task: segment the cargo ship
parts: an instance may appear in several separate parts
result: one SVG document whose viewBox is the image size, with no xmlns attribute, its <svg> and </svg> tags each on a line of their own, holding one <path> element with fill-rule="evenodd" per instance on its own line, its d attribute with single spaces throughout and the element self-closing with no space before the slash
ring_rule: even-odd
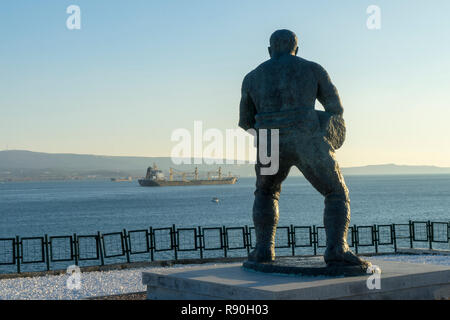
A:
<svg viewBox="0 0 450 320">
<path fill-rule="evenodd" d="M 169 173 L 169 179 L 166 179 L 163 172 L 154 165 L 153 167 L 149 167 L 146 174 L 145 178 L 137 180 L 140 185 L 146 187 L 171 186 L 185 186 L 208 185 L 235 184 L 237 180 L 237 176 L 232 176 L 230 172 L 228 176 L 222 176 L 222 171 L 220 167 L 217 171 L 211 172 L 207 172 L 207 179 L 199 179 L 199 173 L 196 167 L 194 172 L 180 172 L 170 168 Z M 174 179 L 174 176 L 180 176 L 182 179 Z M 218 175 L 212 175 L 212 173 L 216 173 Z"/>
</svg>

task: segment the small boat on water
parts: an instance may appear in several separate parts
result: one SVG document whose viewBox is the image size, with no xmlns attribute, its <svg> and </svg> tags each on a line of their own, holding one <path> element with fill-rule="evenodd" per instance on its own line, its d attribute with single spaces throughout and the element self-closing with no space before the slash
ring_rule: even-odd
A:
<svg viewBox="0 0 450 320">
<path fill-rule="evenodd" d="M 213 197 L 211 201 L 217 203 L 219 203 L 220 199 L 219 201 L 219 198 L 215 197 Z"/>
</svg>

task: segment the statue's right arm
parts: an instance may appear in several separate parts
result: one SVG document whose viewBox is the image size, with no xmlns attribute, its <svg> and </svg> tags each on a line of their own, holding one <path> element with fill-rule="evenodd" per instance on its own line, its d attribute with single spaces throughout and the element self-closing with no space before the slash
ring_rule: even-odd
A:
<svg viewBox="0 0 450 320">
<path fill-rule="evenodd" d="M 252 128 L 253 129 L 255 125 L 255 121 L 256 109 L 255 105 L 251 98 L 249 91 L 249 80 L 247 75 L 243 81 L 241 92 L 240 110 L 239 125 L 242 129 L 247 130 Z"/>
<path fill-rule="evenodd" d="M 327 72 L 323 67 L 318 64 L 314 63 L 314 72 L 318 83 L 317 98 L 322 105 L 326 111 L 334 115 L 342 115 L 344 110 L 337 90 L 333 84 Z"/>
</svg>

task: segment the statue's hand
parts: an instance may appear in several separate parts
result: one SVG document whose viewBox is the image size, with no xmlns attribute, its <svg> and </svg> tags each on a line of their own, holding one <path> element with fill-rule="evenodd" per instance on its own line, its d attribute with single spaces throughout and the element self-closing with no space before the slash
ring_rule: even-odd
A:
<svg viewBox="0 0 450 320">
<path fill-rule="evenodd" d="M 334 115 L 328 112 L 318 110 L 317 112 L 321 128 L 324 135 L 327 140 L 334 149 L 339 149 L 343 144 L 345 140 L 346 132 L 345 122 L 342 115 Z"/>
</svg>

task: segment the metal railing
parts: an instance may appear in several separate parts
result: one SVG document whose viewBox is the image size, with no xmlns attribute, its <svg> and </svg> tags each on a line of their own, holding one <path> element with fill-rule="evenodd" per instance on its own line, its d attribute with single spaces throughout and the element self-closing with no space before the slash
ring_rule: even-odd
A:
<svg viewBox="0 0 450 320">
<path fill-rule="evenodd" d="M 245 226 L 239 227 L 203 227 L 179 228 L 174 225 L 164 228 L 154 228 L 108 233 L 100 233 L 85 235 L 77 235 L 29 237 L 0 238 L 0 273 L 21 273 L 24 268 L 33 271 L 62 269 L 61 263 L 80 265 L 102 265 L 116 263 L 128 263 L 138 261 L 175 260 L 182 258 L 205 258 L 213 252 L 216 257 L 246 256 L 255 244 L 254 227 Z M 410 221 L 404 224 L 394 224 L 354 226 L 349 227 L 348 242 L 356 253 L 395 253 L 400 248 L 425 247 L 431 249 L 444 244 L 448 249 L 450 222 Z M 326 246 L 325 230 L 323 226 L 297 226 L 292 225 L 277 227 L 276 240 L 277 256 L 280 252 L 284 255 L 319 255 Z"/>
</svg>

